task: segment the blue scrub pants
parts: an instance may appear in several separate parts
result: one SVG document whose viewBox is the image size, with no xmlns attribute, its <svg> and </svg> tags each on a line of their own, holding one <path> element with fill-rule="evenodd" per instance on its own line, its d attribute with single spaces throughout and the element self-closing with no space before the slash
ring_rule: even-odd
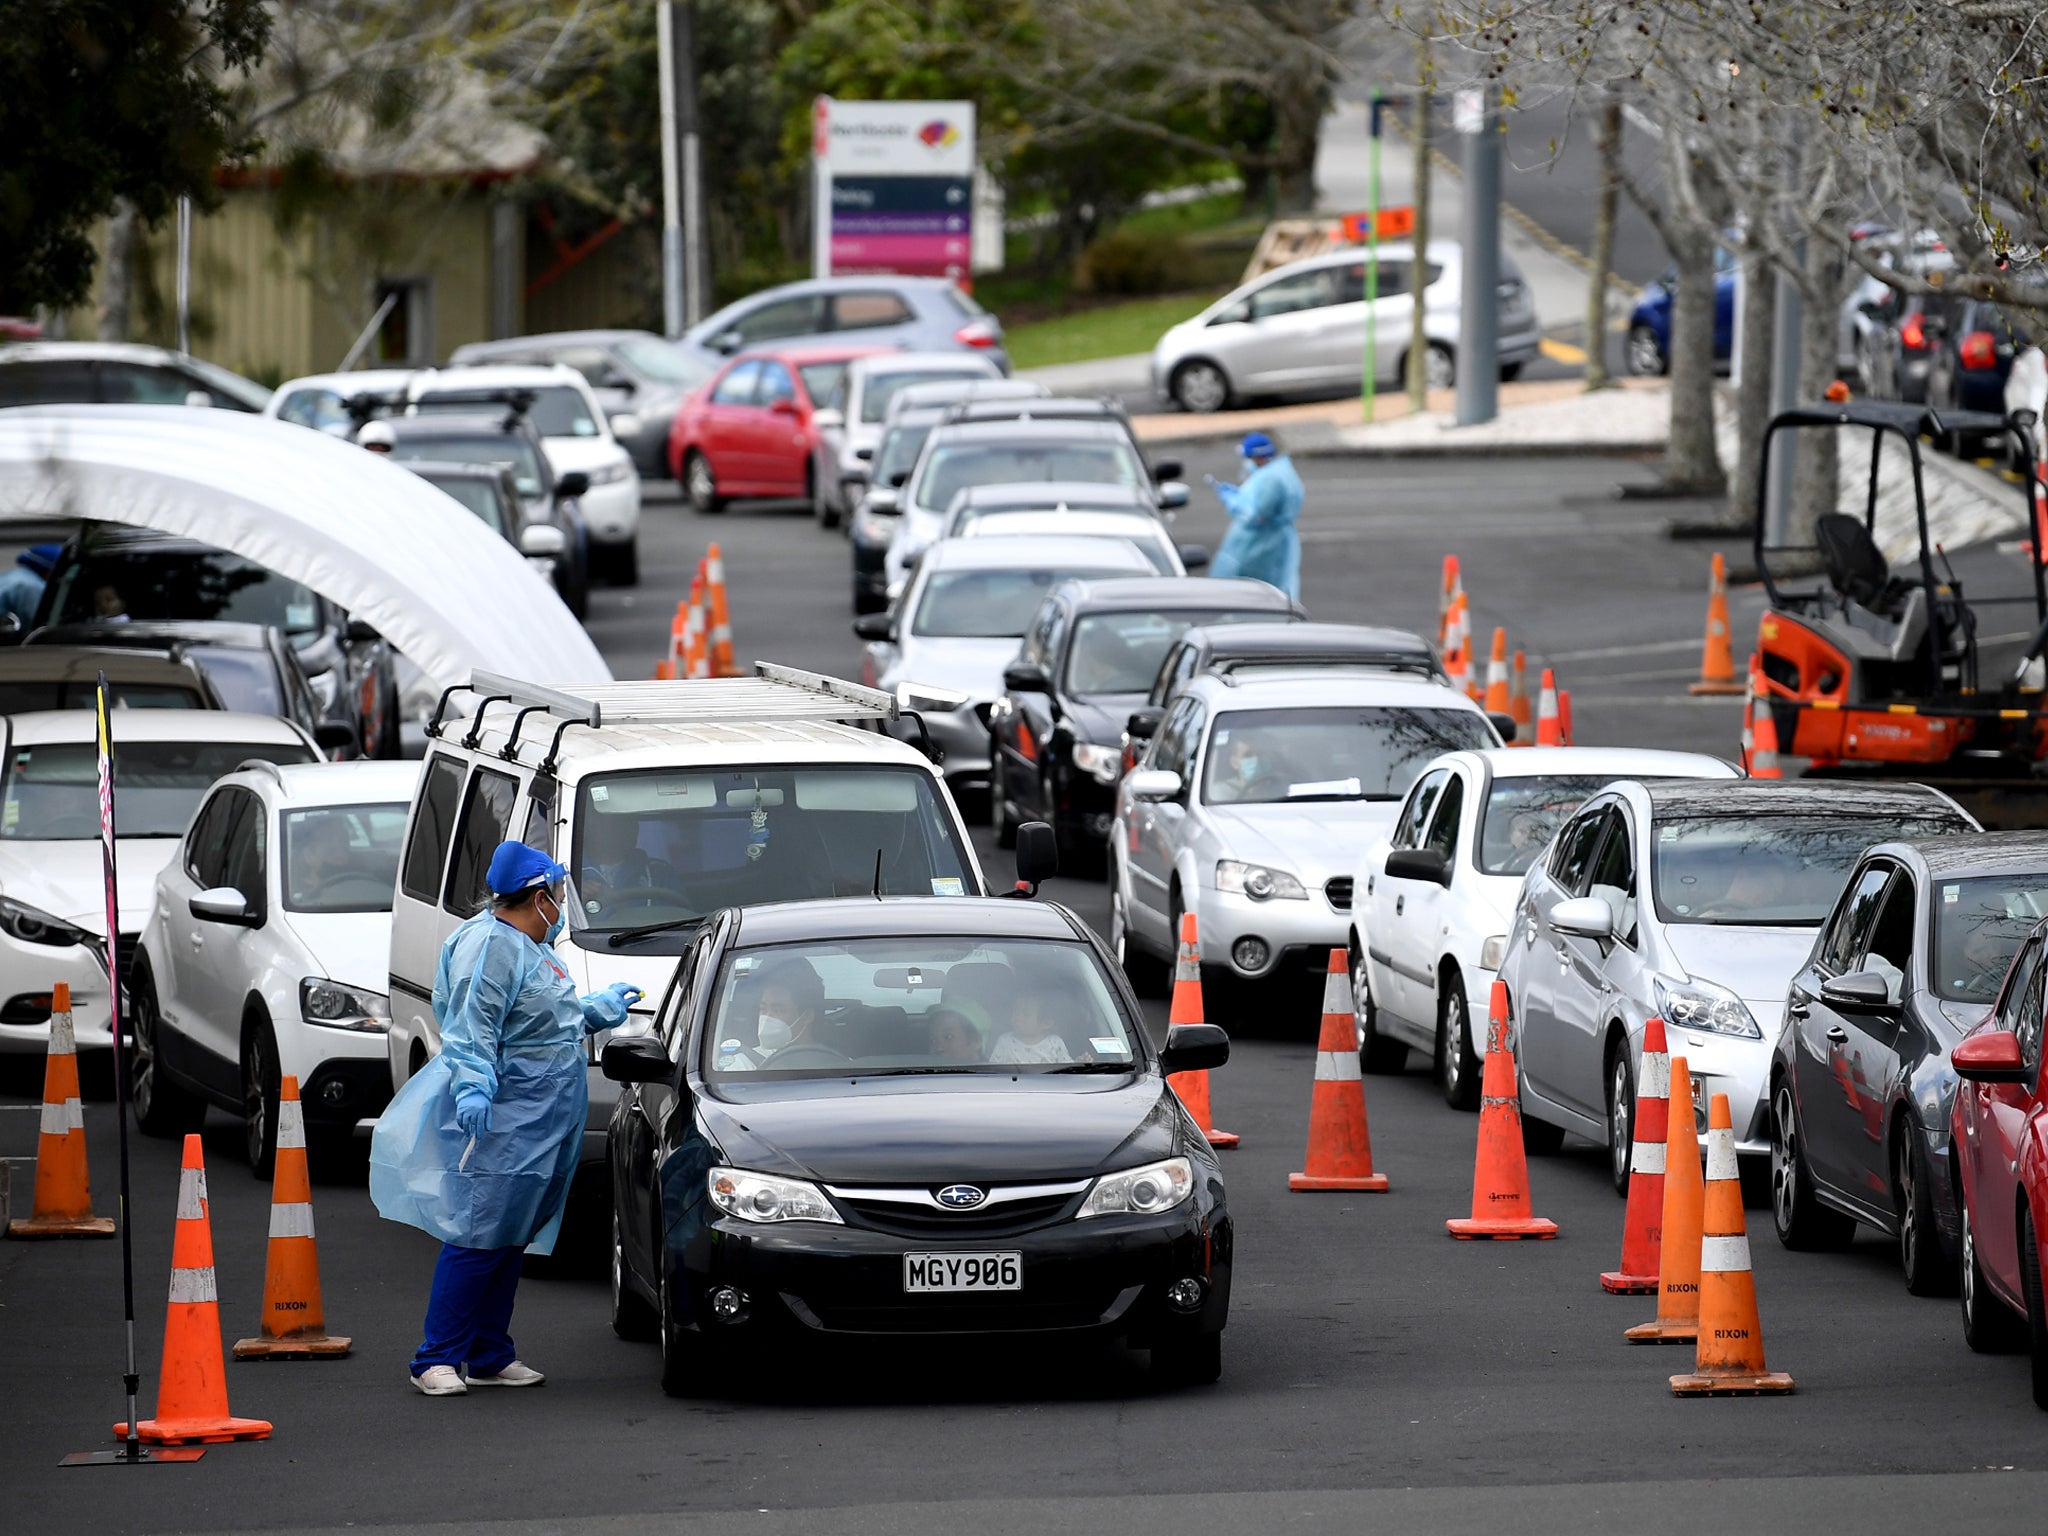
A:
<svg viewBox="0 0 2048 1536">
<path fill-rule="evenodd" d="M 472 1375 L 496 1375 L 517 1358 L 509 1328 L 525 1247 L 480 1249 L 444 1244 L 436 1264 L 425 1322 L 425 1336 L 409 1367 L 415 1377 L 436 1364 L 462 1369 L 466 1362 Z"/>
</svg>

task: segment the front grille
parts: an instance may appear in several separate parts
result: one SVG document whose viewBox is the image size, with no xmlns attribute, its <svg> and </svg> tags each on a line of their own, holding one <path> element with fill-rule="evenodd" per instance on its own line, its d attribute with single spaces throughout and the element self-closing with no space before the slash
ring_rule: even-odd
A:
<svg viewBox="0 0 2048 1536">
<path fill-rule="evenodd" d="M 856 1225 L 892 1235 L 919 1239 L 960 1240 L 1010 1237 L 1045 1226 L 1066 1217 L 1079 1200 L 1085 1186 L 1061 1186 L 1007 1200 L 997 1198 L 977 1209 L 965 1211 L 946 1210 L 919 1199 L 902 1198 L 907 1192 L 891 1191 L 888 1199 L 840 1188 L 832 1191 L 842 1209 Z M 1000 1189 L 989 1192 L 999 1197 Z"/>
<path fill-rule="evenodd" d="M 1323 888 L 1327 899 L 1332 908 L 1339 911 L 1350 911 L 1353 901 L 1354 879 L 1349 876 L 1337 876 L 1326 881 Z"/>
</svg>

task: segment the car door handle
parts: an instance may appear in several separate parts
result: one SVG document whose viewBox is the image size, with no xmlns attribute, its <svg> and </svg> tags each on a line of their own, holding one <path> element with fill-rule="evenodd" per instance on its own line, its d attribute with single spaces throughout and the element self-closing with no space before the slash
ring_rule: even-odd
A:
<svg viewBox="0 0 2048 1536">
<path fill-rule="evenodd" d="M 1402 914 L 1404 910 L 1405 900 L 1405 894 L 1401 895 L 1397 895 L 1395 906 L 1395 912 L 1397 916 Z"/>
<path fill-rule="evenodd" d="M 190 936 L 190 944 L 193 949 L 197 950 L 203 947 L 204 941 L 204 936 L 202 932 L 194 931 Z"/>
<path fill-rule="evenodd" d="M 1803 1020 L 1809 1016 L 1809 1005 L 1807 999 L 1795 994 L 1788 1004 L 1787 1012 L 1792 1018 Z"/>
<path fill-rule="evenodd" d="M 1845 1030 L 1840 1025 L 1831 1026 L 1825 1031 L 1825 1035 L 1828 1040 L 1835 1043 L 1845 1043 L 1848 1037 Z"/>
</svg>

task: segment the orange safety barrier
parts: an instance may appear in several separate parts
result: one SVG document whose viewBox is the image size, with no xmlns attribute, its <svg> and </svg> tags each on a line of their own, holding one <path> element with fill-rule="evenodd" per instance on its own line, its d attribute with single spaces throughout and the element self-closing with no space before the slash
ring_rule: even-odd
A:
<svg viewBox="0 0 2048 1536">
<path fill-rule="evenodd" d="M 1346 950 L 1333 947 L 1328 959 L 1304 1170 L 1289 1175 L 1288 1186 L 1292 1192 L 1345 1191 L 1384 1192 L 1389 1186 L 1386 1176 L 1374 1172 L 1357 1043 L 1357 1028 Z"/>
<path fill-rule="evenodd" d="M 45 1238 L 75 1236 L 104 1237 L 115 1233 L 114 1220 L 93 1215 L 88 1173 L 87 1151 L 76 1054 L 74 1021 L 68 983 L 58 982 L 53 987 L 33 1200 L 30 1216 L 9 1221 L 7 1236 L 18 1238 Z"/>
<path fill-rule="evenodd" d="M 1168 1026 L 1206 1022 L 1201 986 L 1197 920 L 1193 913 L 1183 913 L 1182 918 Z M 1187 1109 L 1210 1144 L 1220 1150 L 1238 1147 L 1240 1139 L 1237 1134 L 1215 1129 L 1212 1118 L 1208 1069 L 1170 1075 L 1168 1085 Z"/>
<path fill-rule="evenodd" d="M 313 1217 L 305 1129 L 297 1076 L 284 1074 L 281 1080 L 263 1312 L 259 1335 L 234 1344 L 235 1358 L 337 1358 L 350 1353 L 350 1337 L 329 1335 L 325 1327 Z"/>
<path fill-rule="evenodd" d="M 1796 1389 L 1792 1376 L 1767 1369 L 1755 1292 L 1729 1104 L 1726 1094 L 1715 1093 L 1710 1100 L 1700 1284 L 1700 1304 L 1694 1372 L 1670 1377 L 1675 1396 L 1791 1394 Z"/>
<path fill-rule="evenodd" d="M 1515 1065 L 1508 1039 L 1508 1003 L 1505 983 L 1494 981 L 1490 997 L 1487 1045 L 1483 1066 L 1481 1108 L 1478 1127 L 1471 1218 L 1447 1220 L 1447 1231 L 1457 1239 L 1550 1239 L 1558 1234 L 1556 1222 L 1532 1216 Z"/>
<path fill-rule="evenodd" d="M 1630 1344 L 1694 1343 L 1697 1333 L 1704 1188 L 1688 1064 L 1682 1055 L 1670 1059 L 1671 1076 L 1659 1261 L 1658 1310 L 1654 1321 L 1625 1330 L 1625 1338 Z"/>
<path fill-rule="evenodd" d="M 1621 1261 L 1618 1270 L 1600 1275 L 1601 1288 L 1615 1294 L 1648 1294 L 1658 1289 L 1671 1071 L 1663 1020 L 1653 1017 L 1646 1021 L 1631 1137 L 1631 1157 Z"/>
<path fill-rule="evenodd" d="M 1689 691 L 1694 695 L 1734 695 L 1743 692 L 1743 685 L 1736 680 L 1732 650 L 1729 612 L 1726 589 L 1726 569 L 1724 556 L 1718 551 L 1712 555 L 1709 599 L 1700 679 L 1692 684 Z"/>
</svg>

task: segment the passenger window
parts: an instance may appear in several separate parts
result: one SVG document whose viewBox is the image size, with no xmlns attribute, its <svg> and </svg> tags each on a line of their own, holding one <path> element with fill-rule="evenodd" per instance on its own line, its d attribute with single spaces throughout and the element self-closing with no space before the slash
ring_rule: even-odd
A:
<svg viewBox="0 0 2048 1536">
<path fill-rule="evenodd" d="M 1424 846 L 1439 853 L 1448 861 L 1454 858 L 1458 839 L 1463 795 L 1463 780 L 1453 773 L 1447 780 L 1439 796 Z"/>
<path fill-rule="evenodd" d="M 1852 970 L 1861 946 L 1861 941 L 1892 874 L 1891 865 L 1878 865 L 1865 869 L 1842 899 L 1820 951 L 1820 960 L 1832 974 L 1842 974 Z"/>
<path fill-rule="evenodd" d="M 1552 878 L 1568 896 L 1584 895 L 1592 859 L 1608 814 L 1603 808 L 1574 820 L 1559 836 L 1550 866 Z"/>
<path fill-rule="evenodd" d="M 464 765 L 460 760 L 444 755 L 434 757 L 425 769 L 425 780 L 405 855 L 400 887 L 403 894 L 415 900 L 432 903 L 438 898 L 464 775 Z"/>
<path fill-rule="evenodd" d="M 1183 700 L 1172 709 L 1155 738 L 1149 766 L 1181 774 L 1185 782 L 1187 778 L 1188 742 L 1190 738 L 1189 724 L 1199 709 L 1193 700 Z"/>
<path fill-rule="evenodd" d="M 1251 318 L 1255 321 L 1295 312 L 1326 307 L 1337 301 L 1337 284 L 1335 268 L 1321 268 L 1277 279 L 1250 296 Z"/>
<path fill-rule="evenodd" d="M 517 780 L 507 775 L 479 768 L 472 777 L 449 874 L 444 905 L 449 912 L 465 919 L 481 910 L 488 895 L 485 880 L 491 858 L 506 835 L 517 790 Z"/>
<path fill-rule="evenodd" d="M 761 366 L 758 361 L 746 361 L 735 365 L 716 386 L 711 397 L 714 404 L 738 406 L 749 405 L 752 401 Z"/>
<path fill-rule="evenodd" d="M 904 324 L 913 319 L 910 311 L 898 295 L 885 291 L 840 293 L 833 301 L 834 330 L 854 330 Z"/>
<path fill-rule="evenodd" d="M 1611 829 L 1596 857 L 1588 887 L 1589 893 L 1606 900 L 1614 915 L 1614 932 L 1624 942 L 1633 945 L 1636 940 L 1637 907 L 1631 830 L 1625 817 L 1616 809 L 1604 818 Z"/>
<path fill-rule="evenodd" d="M 1374 285 L 1375 297 L 1379 299 L 1406 295 L 1408 291 L 1409 262 L 1405 260 L 1389 260 L 1381 259 Z M 1367 270 L 1364 262 L 1341 269 L 1338 303 L 1363 303 L 1367 296 Z"/>
<path fill-rule="evenodd" d="M 1404 849 L 1420 847 L 1430 812 L 1448 777 L 1448 770 L 1439 770 L 1425 776 L 1412 790 L 1408 801 L 1397 820 L 1390 846 Z"/>
<path fill-rule="evenodd" d="M 737 320 L 732 327 L 750 347 L 766 341 L 820 333 L 826 330 L 826 298 L 821 293 L 761 305 Z"/>
<path fill-rule="evenodd" d="M 1859 969 L 1882 975 L 1887 981 L 1889 1001 L 1896 1003 L 1902 1000 L 1911 958 L 1916 901 L 1913 885 L 1909 876 L 1900 871 L 1892 878 L 1869 932 Z"/>
<path fill-rule="evenodd" d="M 238 803 L 225 844 L 223 877 L 219 883 L 240 892 L 260 924 L 267 907 L 265 882 L 268 814 L 258 799 L 245 791 L 231 790 L 229 794 Z"/>
<path fill-rule="evenodd" d="M 529 787 L 529 800 L 521 842 L 554 858 L 554 830 L 555 812 L 559 789 L 558 781 L 551 776 L 543 775 L 534 779 Z"/>
<path fill-rule="evenodd" d="M 194 819 L 186 838 L 185 871 L 200 889 L 212 889 L 223 884 L 222 875 L 226 865 L 225 847 L 236 804 L 231 791 L 223 790 L 213 795 Z"/>
<path fill-rule="evenodd" d="M 2028 942 L 2017 955 L 2002 986 L 2001 995 L 1995 1010 L 2003 1027 L 2016 1032 L 2019 1006 L 2027 991 L 2041 959 L 2043 948 L 2039 942 Z"/>
<path fill-rule="evenodd" d="M 2039 1071 L 2044 1024 L 2044 977 L 2048 971 L 2037 965 L 2027 985 L 2015 1031 L 2019 1042 L 2024 1066 L 2029 1076 L 2031 1086 Z"/>
<path fill-rule="evenodd" d="M 783 364 L 771 361 L 761 364 L 760 381 L 756 395 L 755 404 L 764 408 L 780 401 L 793 401 L 795 397 L 795 385 L 789 370 Z"/>
<path fill-rule="evenodd" d="M 688 1003 L 697 975 L 710 944 L 710 935 L 706 934 L 691 946 L 678 966 L 660 1008 L 658 1029 L 671 1060 L 677 1058 L 681 1033 L 690 1011 Z"/>
</svg>

